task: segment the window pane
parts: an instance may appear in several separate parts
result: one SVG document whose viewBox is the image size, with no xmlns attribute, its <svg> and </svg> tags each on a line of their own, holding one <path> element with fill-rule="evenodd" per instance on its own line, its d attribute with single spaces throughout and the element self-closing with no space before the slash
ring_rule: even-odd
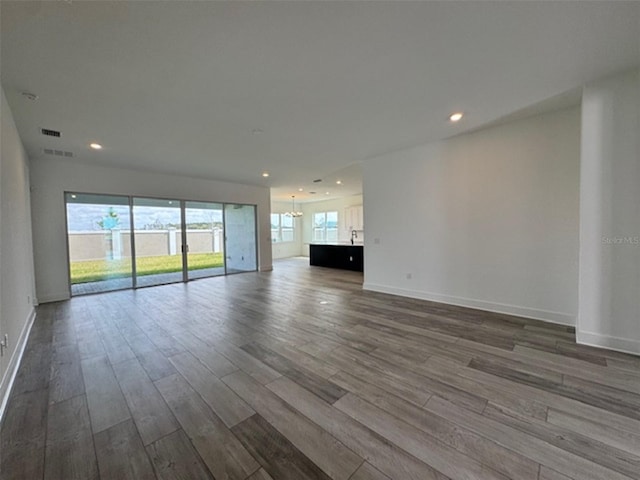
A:
<svg viewBox="0 0 640 480">
<path fill-rule="evenodd" d="M 327 228 L 336 228 L 337 230 L 338 224 L 338 212 L 327 212 L 326 217 L 327 219 L 326 224 Z"/>
<path fill-rule="evenodd" d="M 325 224 L 325 213 L 323 212 L 321 213 L 315 213 L 314 216 L 314 227 L 319 228 L 323 228 Z"/>
<path fill-rule="evenodd" d="M 184 210 L 186 227 L 187 251 L 187 269 L 188 279 L 202 278 L 217 275 L 225 274 L 224 263 L 224 241 L 223 216 L 223 205 L 219 203 L 186 201 Z"/>
<path fill-rule="evenodd" d="M 336 228 L 327 228 L 326 233 L 327 242 L 328 241 L 337 241 L 338 239 L 338 229 Z"/>
<path fill-rule="evenodd" d="M 271 223 L 271 235 L 272 243 L 280 242 L 280 221 L 281 215 L 277 213 L 273 213 L 270 215 Z"/>
<path fill-rule="evenodd" d="M 226 245 L 226 260 L 227 273 L 234 273 L 248 271 L 255 271 L 257 267 L 256 228 L 256 206 L 252 205 L 232 204 L 225 204 L 224 208 L 225 214 L 224 216 L 227 240 Z"/>
<path fill-rule="evenodd" d="M 284 215 L 282 217 L 282 227 L 284 228 L 288 228 L 293 229 L 294 227 L 294 221 L 293 217 Z"/>
<path fill-rule="evenodd" d="M 65 193 L 67 221 L 67 232 L 70 267 L 71 295 L 100 292 L 132 287 L 132 262 L 131 255 L 129 198 L 119 196 Z"/>
<path fill-rule="evenodd" d="M 285 242 L 290 242 L 294 241 L 294 233 L 293 229 L 287 229 L 283 228 L 282 231 L 282 241 Z"/>
<path fill-rule="evenodd" d="M 136 286 L 149 286 L 183 281 L 182 228 L 181 201 L 175 200 L 133 197 L 133 208 L 136 276 Z"/>
</svg>

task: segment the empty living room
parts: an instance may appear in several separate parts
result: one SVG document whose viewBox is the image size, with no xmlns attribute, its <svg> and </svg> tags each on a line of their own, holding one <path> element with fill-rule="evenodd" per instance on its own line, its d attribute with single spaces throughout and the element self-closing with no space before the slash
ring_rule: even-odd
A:
<svg viewBox="0 0 640 480">
<path fill-rule="evenodd" d="M 640 480 L 640 1 L 457 1 L 354 0 L 172 1 L 0 1 L 0 480 L 222 479 L 239 480 Z"/>
</svg>

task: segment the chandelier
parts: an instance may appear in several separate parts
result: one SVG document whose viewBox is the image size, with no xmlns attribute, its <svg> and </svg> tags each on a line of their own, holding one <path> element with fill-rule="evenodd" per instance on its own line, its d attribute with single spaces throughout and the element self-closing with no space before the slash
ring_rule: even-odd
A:
<svg viewBox="0 0 640 480">
<path fill-rule="evenodd" d="M 288 212 L 285 212 L 285 215 L 288 216 L 295 218 L 300 217 L 304 214 L 300 211 L 296 211 L 295 206 L 295 196 L 292 195 L 292 210 Z"/>
</svg>

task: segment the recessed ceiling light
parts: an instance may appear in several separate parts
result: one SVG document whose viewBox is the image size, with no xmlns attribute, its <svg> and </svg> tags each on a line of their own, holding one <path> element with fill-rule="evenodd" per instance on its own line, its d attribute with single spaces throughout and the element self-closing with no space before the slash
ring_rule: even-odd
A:
<svg viewBox="0 0 640 480">
<path fill-rule="evenodd" d="M 303 188 L 299 188 L 298 191 L 301 192 L 303 191 Z"/>
<path fill-rule="evenodd" d="M 101 150 L 103 148 L 101 144 L 96 143 L 92 143 L 89 145 L 91 149 L 97 150 Z"/>
<path fill-rule="evenodd" d="M 329 194 L 328 190 L 327 192 L 325 192 L 326 195 L 330 195 Z"/>
<path fill-rule="evenodd" d="M 341 180 L 337 180 L 336 183 L 336 184 L 341 185 L 342 183 L 342 181 Z"/>
<path fill-rule="evenodd" d="M 456 122 L 460 121 L 463 117 L 463 113 L 459 112 L 455 112 L 457 113 L 454 113 L 449 116 L 449 120 L 452 122 Z"/>
<path fill-rule="evenodd" d="M 262 176 L 266 178 L 269 177 L 269 173 L 268 172 L 264 172 L 263 171 Z"/>
</svg>

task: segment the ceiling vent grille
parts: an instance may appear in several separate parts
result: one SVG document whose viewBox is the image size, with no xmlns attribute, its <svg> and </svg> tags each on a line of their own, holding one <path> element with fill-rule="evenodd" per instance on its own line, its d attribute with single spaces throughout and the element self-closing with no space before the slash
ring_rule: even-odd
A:
<svg viewBox="0 0 640 480">
<path fill-rule="evenodd" d="M 41 131 L 42 134 L 46 136 L 49 136 L 59 138 L 61 137 L 61 133 L 62 132 L 49 129 L 42 128 Z"/>
<path fill-rule="evenodd" d="M 46 155 L 51 155 L 55 156 L 71 158 L 73 157 L 73 153 L 69 151 L 53 150 L 55 149 L 44 148 L 43 151 Z"/>
</svg>

